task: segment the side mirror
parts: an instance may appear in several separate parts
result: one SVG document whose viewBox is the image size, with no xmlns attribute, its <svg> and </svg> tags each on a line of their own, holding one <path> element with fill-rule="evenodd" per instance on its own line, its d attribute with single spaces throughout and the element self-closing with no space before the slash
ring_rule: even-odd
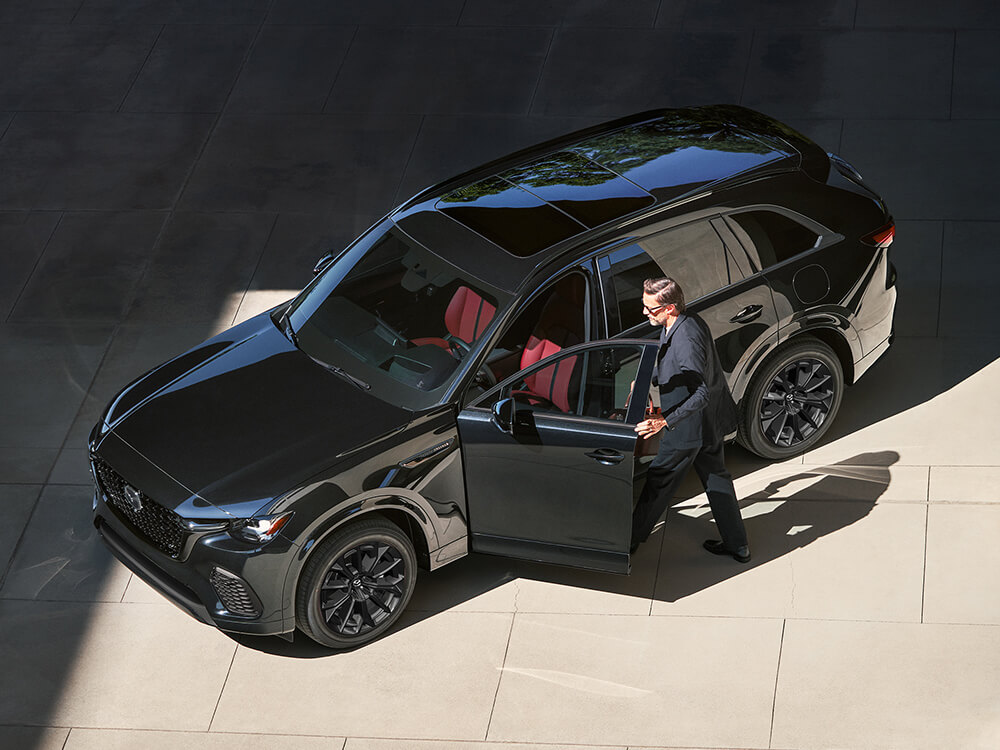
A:
<svg viewBox="0 0 1000 750">
<path fill-rule="evenodd" d="M 313 274 L 317 275 L 323 271 L 337 256 L 335 253 L 327 253 L 317 261 L 313 268 Z"/>
<path fill-rule="evenodd" d="M 508 397 L 500 400 L 495 403 L 492 408 L 492 418 L 494 422 L 500 430 L 508 434 L 513 435 L 514 431 L 514 424 L 516 412 L 516 405 L 513 398 Z"/>
</svg>

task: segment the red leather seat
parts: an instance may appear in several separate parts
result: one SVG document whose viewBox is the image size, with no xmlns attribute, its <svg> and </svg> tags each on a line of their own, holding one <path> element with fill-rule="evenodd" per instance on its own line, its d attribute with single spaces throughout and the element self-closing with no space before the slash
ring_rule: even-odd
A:
<svg viewBox="0 0 1000 750">
<path fill-rule="evenodd" d="M 522 353 L 520 365 L 523 369 L 570 346 L 584 341 L 584 283 L 582 278 L 574 275 L 561 281 L 543 308 L 539 321 L 532 333 Z M 552 366 L 542 368 L 524 379 L 525 389 L 517 393 L 531 401 L 548 401 L 564 412 L 572 411 L 571 399 L 578 386 L 572 379 L 578 357 L 567 357 Z"/>
<path fill-rule="evenodd" d="M 445 317 L 445 325 L 448 332 L 444 338 L 432 337 L 413 339 L 412 343 L 416 345 L 433 344 L 447 350 L 456 349 L 467 350 L 481 335 L 496 313 L 496 307 L 468 287 L 460 286 L 454 294 L 446 310 Z"/>
</svg>

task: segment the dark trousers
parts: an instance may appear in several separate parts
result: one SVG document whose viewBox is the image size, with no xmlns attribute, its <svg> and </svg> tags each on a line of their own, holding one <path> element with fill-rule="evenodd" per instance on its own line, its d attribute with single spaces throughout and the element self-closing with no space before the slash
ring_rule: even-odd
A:
<svg viewBox="0 0 1000 750">
<path fill-rule="evenodd" d="M 713 445 L 682 449 L 673 448 L 661 442 L 660 450 L 649 466 L 645 485 L 633 515 L 632 544 L 644 542 L 661 516 L 666 511 L 678 488 L 692 464 L 704 487 L 723 543 L 731 550 L 747 545 L 747 537 L 731 476 L 724 466 L 724 443 L 720 440 Z"/>
</svg>

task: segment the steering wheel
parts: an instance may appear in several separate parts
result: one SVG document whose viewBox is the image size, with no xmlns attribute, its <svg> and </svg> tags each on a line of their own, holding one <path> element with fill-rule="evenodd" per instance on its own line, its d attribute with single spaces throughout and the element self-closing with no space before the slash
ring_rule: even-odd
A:
<svg viewBox="0 0 1000 750">
<path fill-rule="evenodd" d="M 498 382 L 495 375 L 490 367 L 484 363 L 477 372 L 473 382 L 480 383 L 481 379 L 485 381 L 485 390 L 488 390 L 496 385 Z"/>
</svg>

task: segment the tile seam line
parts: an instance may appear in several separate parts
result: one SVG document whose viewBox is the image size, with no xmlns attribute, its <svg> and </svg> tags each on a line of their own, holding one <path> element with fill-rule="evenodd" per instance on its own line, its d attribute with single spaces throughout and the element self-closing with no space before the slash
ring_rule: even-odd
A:
<svg viewBox="0 0 1000 750">
<path fill-rule="evenodd" d="M 782 627 L 779 642 L 779 646 L 774 683 L 774 688 L 772 696 L 772 706 L 768 744 L 768 748 L 772 748 L 773 744 L 774 724 L 776 712 L 776 703 L 780 674 L 781 659 L 783 651 L 783 642 L 788 619 L 784 618 L 782 621 Z"/>
<path fill-rule="evenodd" d="M 61 750 L 65 750 L 69 742 L 70 738 L 74 731 L 75 727 L 71 727 L 68 732 L 62 744 Z"/>
<path fill-rule="evenodd" d="M 268 246 L 274 233 L 280 214 L 276 212 L 273 217 L 269 229 L 262 245 L 260 254 L 241 296 L 239 305 L 237 305 L 228 327 L 234 326 L 237 318 L 249 293 L 255 278 L 259 270 Z M 262 215 L 268 215 L 264 211 Z"/>
<path fill-rule="evenodd" d="M 503 657 L 500 667 L 497 681 L 497 685 L 491 707 L 486 729 L 483 736 L 483 742 L 488 741 L 489 734 L 491 727 L 504 674 L 504 669 L 509 650 L 514 625 L 518 612 L 511 613 L 510 624 Z"/>
<path fill-rule="evenodd" d="M 66 212 L 59 210 L 57 219 L 52 229 L 42 245 L 42 248 L 32 267 L 12 304 L 7 315 L 2 322 L 5 324 L 9 324 L 17 306 L 23 296 L 24 292 L 38 268 L 49 247 L 52 240 L 62 223 Z"/>
<path fill-rule="evenodd" d="M 318 114 L 326 114 L 325 110 L 333 96 L 333 92 L 353 47 L 360 30 L 361 26 L 356 24 L 353 28 L 352 34 L 341 60 L 334 75 L 327 93 L 322 104 L 319 109 Z"/>
<path fill-rule="evenodd" d="M 161 24 L 159 29 L 140 65 L 136 69 L 128 84 L 126 90 L 114 112 L 116 114 L 122 113 L 126 103 L 135 85 L 141 76 L 142 72 L 146 67 L 166 27 L 166 24 Z"/>
<path fill-rule="evenodd" d="M 757 44 L 757 31 L 755 26 L 750 32 L 750 41 L 747 54 L 747 59 L 744 67 L 744 71 L 741 83 L 738 103 L 746 107 L 744 99 L 749 73 L 754 57 L 754 51 Z M 687 6 L 685 6 L 685 13 L 686 15 Z"/>
<path fill-rule="evenodd" d="M 524 114 L 526 116 L 531 116 L 535 103 L 540 85 L 545 73 L 546 68 L 556 36 L 562 28 L 560 25 L 556 27 L 548 27 L 549 35 L 545 53 L 539 66 L 539 70 L 526 108 Z"/>
<path fill-rule="evenodd" d="M 416 150 L 419 139 L 424 127 L 427 115 L 421 114 L 412 143 L 405 162 L 400 172 L 400 177 L 394 192 L 394 207 L 401 205 L 409 199 L 399 200 L 401 191 L 403 186 L 410 163 Z M 391 213 L 394 208 L 390 208 Z"/>
<path fill-rule="evenodd" d="M 926 588 L 927 584 L 927 563 L 929 540 L 929 514 L 931 505 L 928 501 L 925 511 L 925 520 L 922 569 L 921 593 L 920 612 L 920 623 L 925 625 Z M 929 484 L 929 475 L 928 477 L 928 486 Z"/>
<path fill-rule="evenodd" d="M 239 644 L 235 644 L 229 667 L 221 688 L 207 728 L 205 733 L 211 733 L 212 729 L 212 725 L 214 722 L 232 671 L 234 662 L 240 647 Z"/>
</svg>

